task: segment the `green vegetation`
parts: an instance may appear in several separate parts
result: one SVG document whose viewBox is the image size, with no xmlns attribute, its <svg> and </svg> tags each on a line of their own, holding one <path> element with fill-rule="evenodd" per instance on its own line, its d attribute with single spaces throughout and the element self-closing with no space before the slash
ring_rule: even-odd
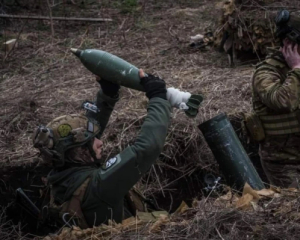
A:
<svg viewBox="0 0 300 240">
<path fill-rule="evenodd" d="M 90 38 L 85 38 L 83 41 L 83 42 L 81 46 L 82 49 L 86 49 L 97 48 L 97 44 L 95 40 Z"/>
<path fill-rule="evenodd" d="M 113 4 L 115 7 L 120 9 L 120 12 L 125 14 L 126 13 L 133 13 L 137 11 L 137 9 L 138 5 L 137 0 L 124 0 L 122 1 L 114 1 Z"/>
<path fill-rule="evenodd" d="M 145 17 L 140 17 L 142 18 L 139 18 L 135 24 L 135 27 L 141 30 L 146 30 L 151 31 L 152 29 L 156 24 L 152 21 L 148 19 L 143 18 Z"/>
</svg>

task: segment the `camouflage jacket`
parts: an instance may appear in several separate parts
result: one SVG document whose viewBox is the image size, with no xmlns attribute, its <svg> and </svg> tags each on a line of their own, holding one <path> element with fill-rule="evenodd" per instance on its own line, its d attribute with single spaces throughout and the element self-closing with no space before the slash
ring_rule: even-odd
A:
<svg viewBox="0 0 300 240">
<path fill-rule="evenodd" d="M 252 99 L 253 109 L 256 114 L 260 116 L 269 115 L 273 115 L 289 113 L 299 109 L 300 89 L 300 69 L 291 70 L 286 63 L 282 54 L 279 49 L 271 48 L 268 51 L 268 55 L 264 61 L 256 65 L 256 69 L 252 78 Z"/>
<path fill-rule="evenodd" d="M 119 223 L 123 218 L 123 210 L 124 196 L 151 167 L 155 162 L 161 152 L 164 145 L 170 121 L 171 107 L 169 101 L 159 98 L 152 98 L 149 102 L 147 115 L 143 124 L 141 130 L 134 143 L 126 148 L 113 158 L 109 159 L 104 166 L 99 168 L 93 167 L 74 167 L 66 169 L 62 171 L 52 171 L 48 177 L 48 181 L 52 188 L 54 199 L 57 204 L 62 204 L 70 199 L 78 187 L 82 185 L 87 178 L 90 178 L 81 206 L 82 211 L 87 223 L 90 227 L 99 225 L 102 223 L 107 223 L 110 218 Z M 105 95 L 100 91 L 97 97 L 97 105 L 100 109 L 100 113 L 94 116 L 101 125 L 102 129 L 101 133 L 103 132 L 112 112 L 117 99 L 112 99 Z"/>
</svg>

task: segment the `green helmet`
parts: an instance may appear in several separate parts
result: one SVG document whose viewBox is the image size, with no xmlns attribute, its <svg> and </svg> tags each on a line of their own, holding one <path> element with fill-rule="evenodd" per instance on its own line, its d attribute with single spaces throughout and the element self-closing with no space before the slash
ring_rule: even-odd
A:
<svg viewBox="0 0 300 240">
<path fill-rule="evenodd" d="M 33 135 L 33 141 L 34 147 L 39 149 L 43 156 L 46 161 L 50 160 L 55 167 L 60 167 L 64 166 L 65 162 L 65 152 L 69 149 L 77 147 L 82 146 L 90 142 L 100 132 L 100 128 L 99 124 L 92 120 L 84 116 L 76 114 L 66 115 L 56 118 L 49 123 L 45 126 L 39 126 L 35 131 Z"/>
<path fill-rule="evenodd" d="M 300 12 L 290 12 L 286 10 L 279 11 L 275 19 L 276 29 L 276 36 L 282 40 L 286 38 L 290 39 L 290 40 L 299 44 L 300 44 Z"/>
</svg>

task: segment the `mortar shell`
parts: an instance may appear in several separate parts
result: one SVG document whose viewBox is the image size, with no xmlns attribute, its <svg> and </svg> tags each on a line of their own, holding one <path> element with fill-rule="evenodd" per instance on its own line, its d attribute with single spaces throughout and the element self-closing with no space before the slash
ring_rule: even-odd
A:
<svg viewBox="0 0 300 240">
<path fill-rule="evenodd" d="M 105 80 L 113 82 L 125 87 L 141 91 L 144 91 L 144 89 L 140 83 L 139 70 L 138 68 L 124 60 L 114 55 L 107 52 L 101 50 L 91 49 L 82 50 L 71 48 L 71 50 L 80 60 L 85 67 L 94 74 Z"/>
</svg>

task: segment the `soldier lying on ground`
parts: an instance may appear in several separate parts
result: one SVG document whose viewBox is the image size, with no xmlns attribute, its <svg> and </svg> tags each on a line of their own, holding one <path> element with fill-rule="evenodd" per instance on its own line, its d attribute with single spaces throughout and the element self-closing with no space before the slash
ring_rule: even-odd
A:
<svg viewBox="0 0 300 240">
<path fill-rule="evenodd" d="M 171 105 L 166 96 L 166 86 L 164 80 L 150 75 L 146 77 L 141 69 L 140 71 L 141 83 L 146 91 L 146 95 L 149 99 L 148 112 L 140 132 L 133 145 L 129 146 L 119 154 L 107 161 L 104 167 L 97 167 L 97 163 L 102 154 L 103 143 L 100 138 L 107 124 L 114 107 L 118 99 L 120 86 L 104 80 L 100 80 L 101 89 L 97 95 L 96 105 L 100 111 L 96 113 L 90 112 L 86 116 L 74 115 L 62 116 L 53 120 L 46 126 L 40 126 L 34 134 L 34 145 L 41 151 L 43 159 L 53 163 L 54 168 L 47 177 L 48 184 L 51 190 L 51 198 L 47 215 L 54 217 L 56 221 L 69 224 L 75 223 L 84 228 L 95 226 L 105 223 L 110 219 L 119 223 L 125 218 L 135 215 L 136 208 L 142 212 L 144 207 L 142 201 L 133 201 L 128 198 L 124 206 L 124 197 L 128 196 L 128 192 L 149 169 L 156 160 L 161 152 L 164 145 L 168 127 L 170 122 Z"/>
<path fill-rule="evenodd" d="M 296 186 L 300 177 L 300 113 L 299 109 L 300 91 L 300 48 L 298 44 L 300 43 L 300 17 L 299 13 L 290 14 L 285 10 L 279 13 L 276 19 L 277 31 L 277 36 L 281 39 L 282 47 L 274 49 L 269 49 L 269 54 L 264 61 L 257 65 L 252 80 L 253 98 L 252 96 L 253 109 L 256 115 L 252 115 L 252 122 L 256 123 L 250 127 L 253 134 L 260 143 L 260 155 L 262 164 L 266 174 L 271 184 L 283 187 Z"/>
</svg>

